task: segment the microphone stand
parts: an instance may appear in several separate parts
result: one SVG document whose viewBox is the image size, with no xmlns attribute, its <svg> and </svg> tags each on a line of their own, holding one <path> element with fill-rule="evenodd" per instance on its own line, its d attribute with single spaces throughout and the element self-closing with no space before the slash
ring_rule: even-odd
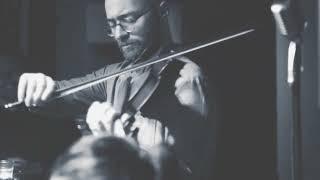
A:
<svg viewBox="0 0 320 180">
<path fill-rule="evenodd" d="M 302 180 L 303 176 L 302 169 L 302 150 L 301 115 L 300 95 L 301 75 L 301 56 L 302 32 L 307 25 L 301 13 L 298 0 L 286 0 L 288 1 L 274 3 L 271 7 L 274 16 L 281 35 L 285 36 L 289 41 L 287 63 L 287 83 L 290 89 L 290 94 L 292 115 L 292 119 L 290 128 L 291 132 L 291 141 L 290 145 L 291 155 L 291 174 L 292 180 Z"/>
<path fill-rule="evenodd" d="M 300 101 L 301 93 L 300 95 L 301 75 L 301 46 L 300 41 L 291 41 L 288 48 L 288 75 L 287 82 L 289 86 L 291 93 L 291 102 L 292 114 L 291 137 L 291 156 L 292 180 L 303 180 L 302 165 L 302 140 L 301 117 L 301 106 Z"/>
</svg>

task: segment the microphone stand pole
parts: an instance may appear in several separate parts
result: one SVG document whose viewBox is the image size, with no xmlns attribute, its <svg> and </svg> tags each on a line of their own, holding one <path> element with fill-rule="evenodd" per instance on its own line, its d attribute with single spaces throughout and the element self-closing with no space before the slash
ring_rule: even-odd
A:
<svg viewBox="0 0 320 180">
<path fill-rule="evenodd" d="M 288 75 L 287 82 L 289 86 L 291 93 L 291 102 L 292 114 L 291 137 L 291 156 L 292 180 L 303 180 L 302 169 L 302 140 L 301 117 L 301 106 L 300 101 L 301 93 L 300 95 L 301 75 L 301 44 L 300 40 L 296 41 L 291 41 L 288 48 Z"/>
</svg>

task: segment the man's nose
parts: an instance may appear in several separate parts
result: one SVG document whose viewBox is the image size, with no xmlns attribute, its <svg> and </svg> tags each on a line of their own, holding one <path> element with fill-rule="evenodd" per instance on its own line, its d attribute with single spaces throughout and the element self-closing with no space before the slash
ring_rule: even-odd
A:
<svg viewBox="0 0 320 180">
<path fill-rule="evenodd" d="M 118 40 L 122 41 L 128 38 L 129 37 L 129 33 L 123 29 L 123 28 L 120 24 L 115 27 L 114 36 L 115 39 Z"/>
</svg>

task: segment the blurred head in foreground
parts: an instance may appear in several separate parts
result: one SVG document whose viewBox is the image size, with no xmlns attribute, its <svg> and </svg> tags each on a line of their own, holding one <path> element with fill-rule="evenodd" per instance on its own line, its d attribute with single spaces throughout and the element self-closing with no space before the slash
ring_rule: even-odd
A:
<svg viewBox="0 0 320 180">
<path fill-rule="evenodd" d="M 50 180 L 132 180 L 179 180 L 179 171 L 178 162 L 173 154 L 166 145 L 161 145 L 151 148 L 148 152 L 139 148 L 139 147 L 133 140 L 110 136 L 86 136 L 76 142 L 63 154 L 56 160 L 51 173 Z"/>
<path fill-rule="evenodd" d="M 64 154 L 59 157 L 54 165 L 50 180 L 103 180 L 152 180 L 155 176 L 154 169 L 151 163 L 147 157 L 134 143 L 129 140 L 110 136 L 104 136 L 98 137 L 92 136 L 88 136 L 82 138 L 67 150 Z"/>
</svg>

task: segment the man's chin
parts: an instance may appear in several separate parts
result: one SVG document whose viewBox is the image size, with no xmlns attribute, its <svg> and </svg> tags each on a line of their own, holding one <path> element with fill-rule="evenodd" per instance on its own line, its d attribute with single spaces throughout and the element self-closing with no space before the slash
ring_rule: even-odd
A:
<svg viewBox="0 0 320 180">
<path fill-rule="evenodd" d="M 125 59 L 129 61 L 135 61 L 138 57 L 139 59 L 139 57 L 141 53 L 141 51 L 137 51 L 136 49 L 132 48 L 133 49 L 125 48 L 127 49 L 122 49 L 122 52 Z"/>
</svg>

